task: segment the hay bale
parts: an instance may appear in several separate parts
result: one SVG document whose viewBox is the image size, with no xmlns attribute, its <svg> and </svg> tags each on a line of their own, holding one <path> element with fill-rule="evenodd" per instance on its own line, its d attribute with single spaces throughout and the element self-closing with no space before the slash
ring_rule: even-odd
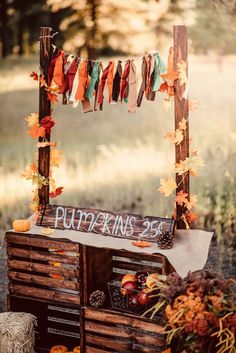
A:
<svg viewBox="0 0 236 353">
<path fill-rule="evenodd" d="M 31 314 L 27 313 L 19 312 L 6 312 L 0 314 L 0 353 L 35 353 L 34 348 L 34 328 L 37 322 L 36 317 Z"/>
</svg>

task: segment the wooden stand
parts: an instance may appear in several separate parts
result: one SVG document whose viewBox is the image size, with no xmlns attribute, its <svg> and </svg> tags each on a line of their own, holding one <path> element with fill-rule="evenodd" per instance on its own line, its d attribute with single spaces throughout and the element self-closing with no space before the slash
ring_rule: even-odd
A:
<svg viewBox="0 0 236 353">
<path fill-rule="evenodd" d="M 60 344 L 66 345 L 71 351 L 73 347 L 80 345 L 82 353 L 103 353 L 132 352 L 139 353 L 144 352 L 149 353 L 162 352 L 164 345 L 164 338 L 161 334 L 163 324 L 151 321 L 131 313 L 126 313 L 113 309 L 110 302 L 107 283 L 111 280 L 120 277 L 124 273 L 130 273 L 145 269 L 152 273 L 158 273 L 166 275 L 170 272 L 171 268 L 166 258 L 161 255 L 154 255 L 140 254 L 124 251 L 92 247 L 88 247 L 83 245 L 65 240 L 52 240 L 39 235 L 24 235 L 13 232 L 6 233 L 8 260 L 9 292 L 9 310 L 30 312 L 38 318 L 38 332 L 36 336 L 36 353 L 48 352 L 53 345 Z M 99 309 L 91 307 L 89 301 L 90 294 L 97 289 L 105 292 L 107 298 L 103 308 Z"/>
</svg>

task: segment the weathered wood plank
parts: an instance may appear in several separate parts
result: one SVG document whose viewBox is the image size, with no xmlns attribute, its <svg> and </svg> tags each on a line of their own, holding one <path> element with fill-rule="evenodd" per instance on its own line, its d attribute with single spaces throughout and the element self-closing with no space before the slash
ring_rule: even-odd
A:
<svg viewBox="0 0 236 353">
<path fill-rule="evenodd" d="M 48 277 L 40 276 L 33 274 L 33 275 L 25 273 L 23 273 L 15 271 L 9 271 L 8 274 L 9 279 L 13 281 L 20 281 L 25 282 L 31 284 L 36 284 L 51 287 L 63 288 L 78 291 L 79 289 L 79 283 L 74 282 L 72 281 L 57 279 L 50 278 Z"/>
<path fill-rule="evenodd" d="M 39 42 L 40 46 L 40 66 L 41 76 L 43 75 L 46 82 L 47 82 L 48 71 L 50 63 L 51 53 L 51 36 L 52 28 L 48 27 L 41 27 L 40 30 Z M 49 146 L 42 148 L 42 147 L 38 149 L 38 173 L 46 178 L 49 178 L 50 172 L 50 146 Z M 44 86 L 41 86 L 39 81 L 39 123 L 46 116 L 51 116 L 51 103 L 47 96 L 47 92 Z M 39 205 L 46 205 L 49 201 L 49 185 L 45 185 L 40 189 L 38 189 L 39 201 Z M 50 142 L 50 133 L 46 133 L 45 139 Z M 39 141 L 40 142 L 44 141 L 40 136 Z"/>
<path fill-rule="evenodd" d="M 77 269 L 66 269 L 61 266 L 54 266 L 36 263 L 34 262 L 30 262 L 18 260 L 8 260 L 8 268 L 11 269 L 15 269 L 24 270 L 32 272 L 37 272 L 49 274 L 55 273 L 58 274 L 65 276 L 67 278 L 78 278 L 79 276 L 79 270 Z"/>
<path fill-rule="evenodd" d="M 159 345 L 163 344 L 163 339 L 162 339 L 155 334 L 145 333 L 133 331 L 131 328 L 127 327 L 123 327 L 123 328 L 119 325 L 118 327 L 114 326 L 106 325 L 98 323 L 87 321 L 85 321 L 85 330 L 87 331 L 105 335 L 114 337 L 115 338 L 124 339 L 128 339 L 135 342 L 139 344 L 154 345 Z"/>
<path fill-rule="evenodd" d="M 89 308 L 89 307 L 85 309 L 85 313 L 84 315 L 86 320 L 90 319 L 91 320 L 101 321 L 105 323 L 117 324 L 127 326 L 159 334 L 163 332 L 163 326 L 160 325 L 156 323 L 153 323 L 146 319 L 142 318 L 139 319 L 133 316 L 122 313 L 123 314 L 118 314 L 109 310 L 106 310 L 102 309 L 98 310 L 94 308 Z"/>
<path fill-rule="evenodd" d="M 10 283 L 9 286 L 9 290 L 10 294 L 13 294 L 27 296 L 36 298 L 40 299 L 41 298 L 52 301 L 52 302 L 56 301 L 57 302 L 67 303 L 80 304 L 80 299 L 79 295 L 74 295 L 55 291 L 51 290 L 42 289 L 21 285 Z"/>
<path fill-rule="evenodd" d="M 59 251 L 79 252 L 79 244 L 71 242 L 72 241 L 65 242 L 65 240 L 55 239 L 57 240 L 49 240 L 46 238 L 42 236 L 37 235 L 28 233 L 23 235 L 15 232 L 7 232 L 6 234 L 6 238 L 8 243 L 18 244 L 28 246 L 40 247 L 52 250 L 51 249 Z"/>
<path fill-rule="evenodd" d="M 117 256 L 129 258 L 138 260 L 151 261 L 149 262 L 161 263 L 164 256 L 165 255 L 155 254 L 146 254 L 145 252 L 143 253 L 136 253 L 124 250 L 112 250 L 112 252 L 113 256 Z M 157 250 L 158 252 L 158 249 Z"/>
<path fill-rule="evenodd" d="M 113 261 L 113 268 L 123 269 L 129 271 L 138 271 L 143 270 L 144 266 L 141 264 L 139 265 L 131 262 L 115 261 L 117 260 Z M 145 270 L 151 273 L 155 272 L 162 273 L 162 268 L 159 268 L 151 266 L 145 265 Z"/>
<path fill-rule="evenodd" d="M 78 208 L 74 207 L 58 205 L 51 205 L 49 204 L 39 212 L 36 224 L 40 226 L 49 227 L 65 230 L 71 229 L 76 231 L 89 232 L 97 234 L 101 234 L 118 238 L 133 239 L 145 239 L 152 242 L 156 242 L 157 236 L 165 231 L 172 232 L 173 234 L 175 224 L 173 219 L 169 218 L 154 217 L 148 216 L 142 217 L 144 216 L 122 212 L 117 213 L 93 209 Z"/>
<path fill-rule="evenodd" d="M 18 257 L 26 259 L 35 260 L 45 261 L 56 262 L 73 265 L 79 265 L 79 254 L 76 255 L 78 256 L 72 256 L 60 254 L 54 255 L 53 253 L 49 253 L 31 250 L 29 249 L 24 249 L 12 247 L 8 247 L 7 250 L 8 257 Z"/>
<path fill-rule="evenodd" d="M 189 126 L 188 117 L 189 113 L 188 108 L 188 99 L 183 98 L 183 94 L 185 90 L 185 85 L 180 85 L 179 80 L 175 80 L 175 128 L 176 130 L 179 126 L 180 121 L 184 118 L 187 120 L 187 128 L 184 132 L 184 136 L 183 140 L 179 145 L 175 144 L 175 158 L 177 164 L 182 160 L 185 160 L 189 155 Z M 174 26 L 174 68 L 177 72 L 177 64 L 184 60 L 188 66 L 188 54 L 187 31 L 187 27 L 183 25 L 179 26 Z M 176 182 L 177 186 L 176 193 L 177 193 L 181 190 L 189 194 L 190 190 L 189 172 L 184 179 L 182 175 L 176 175 Z M 177 227 L 181 229 L 187 227 L 181 218 L 181 216 L 186 212 L 186 207 L 176 204 L 177 223 Z"/>
<path fill-rule="evenodd" d="M 102 349 L 92 347 L 86 346 L 85 349 L 85 353 L 111 353 L 110 351 L 106 351 Z"/>
</svg>

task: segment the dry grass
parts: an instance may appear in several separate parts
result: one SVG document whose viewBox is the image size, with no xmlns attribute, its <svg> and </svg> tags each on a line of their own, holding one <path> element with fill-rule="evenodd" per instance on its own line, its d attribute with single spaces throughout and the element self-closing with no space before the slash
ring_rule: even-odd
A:
<svg viewBox="0 0 236 353">
<path fill-rule="evenodd" d="M 160 96 L 156 102 L 144 102 L 140 110 L 135 114 L 128 114 L 126 103 L 119 107 L 105 104 L 103 112 L 82 115 L 80 108 L 74 109 L 70 107 L 59 105 L 55 107 L 54 116 L 56 123 L 53 136 L 64 153 L 64 164 L 56 173 L 57 183 L 65 186 L 65 193 L 57 199 L 57 203 L 87 207 L 97 207 L 109 210 L 128 210 L 153 215 L 172 215 L 172 201 L 165 198 L 157 192 L 160 178 L 170 173 L 174 158 L 174 149 L 163 138 L 164 133 L 173 129 L 173 112 L 165 113 L 162 109 Z M 206 167 L 202 169 L 199 177 L 192 180 L 192 190 L 200 195 L 199 212 L 205 216 L 213 206 L 211 190 L 216 193 L 235 176 L 236 131 L 235 126 L 236 102 L 235 97 L 236 75 L 235 67 L 236 58 L 230 56 L 224 60 L 221 70 L 216 58 L 190 57 L 191 77 L 191 97 L 199 101 L 199 109 L 191 114 L 191 133 L 193 140 L 193 146 L 200 149 L 205 160 Z M 26 125 L 23 118 L 38 109 L 38 95 L 37 84 L 28 76 L 31 71 L 37 69 L 37 58 L 20 60 L 11 59 L 1 64 L 0 75 L 1 138 L 0 203 L 1 212 L 0 219 L 2 229 L 8 228 L 12 219 L 30 214 L 27 207 L 31 197 L 31 185 L 20 176 L 21 172 L 34 158 L 34 144 L 26 134 Z"/>
</svg>

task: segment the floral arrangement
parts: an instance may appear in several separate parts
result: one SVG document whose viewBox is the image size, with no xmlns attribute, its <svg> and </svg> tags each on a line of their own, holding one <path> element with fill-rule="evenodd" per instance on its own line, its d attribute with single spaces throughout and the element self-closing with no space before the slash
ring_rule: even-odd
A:
<svg viewBox="0 0 236 353">
<path fill-rule="evenodd" d="M 166 321 L 165 333 L 167 336 L 166 342 L 169 347 L 164 353 L 236 353 L 235 342 L 236 325 L 235 292 L 236 282 L 232 279 L 223 279 L 218 275 L 209 271 L 197 271 L 189 274 L 183 279 L 176 273 L 170 274 L 165 281 L 161 280 L 156 280 L 156 284 L 153 290 L 159 289 L 159 293 L 152 295 L 160 298 L 154 306 L 144 313 L 146 315 L 150 314 L 153 318 L 161 309 L 164 310 Z"/>
</svg>

